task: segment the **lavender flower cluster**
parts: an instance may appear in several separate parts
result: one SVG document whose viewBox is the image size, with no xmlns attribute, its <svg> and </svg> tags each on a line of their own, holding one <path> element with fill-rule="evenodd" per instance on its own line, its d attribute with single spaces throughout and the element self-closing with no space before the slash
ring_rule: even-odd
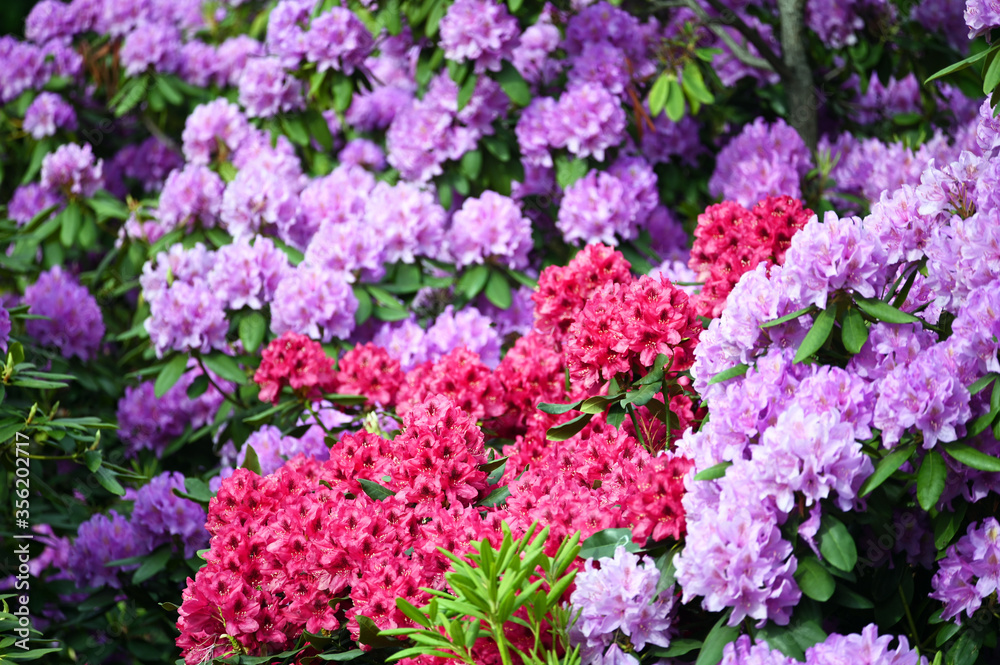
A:
<svg viewBox="0 0 1000 665">
<path fill-rule="evenodd" d="M 579 617 L 572 628 L 571 639 L 582 648 L 580 654 L 584 665 L 599 663 L 616 663 L 638 665 L 638 660 L 630 653 L 625 653 L 616 638 L 620 634 L 626 636 L 634 649 L 642 651 L 648 644 L 669 648 L 672 634 L 675 596 L 673 586 L 657 593 L 660 574 L 652 562 L 627 551 L 621 546 L 616 549 L 614 556 L 599 559 L 597 568 L 594 559 L 587 560 L 582 571 L 575 577 L 576 587 L 570 597 L 570 603 Z"/>
<path fill-rule="evenodd" d="M 744 275 L 733 291 L 726 311 L 703 333 L 692 372 L 695 386 L 711 408 L 712 418 L 698 433 L 687 433 L 678 446 L 701 470 L 725 461 L 733 464 L 719 481 L 689 483 L 685 502 L 689 537 L 675 564 L 686 602 L 699 595 L 706 610 L 732 609 L 731 626 L 746 617 L 785 624 L 801 593 L 793 577 L 798 563 L 781 531 L 797 499 L 812 510 L 803 528 L 808 541 L 820 523 L 819 501 L 830 498 L 841 510 L 850 511 L 858 500 L 858 488 L 874 469 L 861 444 L 878 428 L 884 448 L 896 447 L 904 439 L 929 449 L 965 436 L 968 421 L 990 409 L 986 403 L 970 394 L 968 386 L 997 366 L 997 295 L 1000 291 L 1000 255 L 994 240 L 998 209 L 992 194 L 996 189 L 996 133 L 988 101 L 983 105 L 975 151 L 963 151 L 954 162 L 925 168 L 918 187 L 903 188 L 897 197 L 879 201 L 865 220 L 829 214 L 809 222 L 792 240 L 783 266 L 761 267 Z M 916 315 L 917 324 L 874 324 L 862 349 L 844 368 L 795 364 L 792 359 L 813 320 L 807 314 L 763 330 L 760 325 L 810 306 L 823 309 L 841 297 L 880 298 L 895 279 L 926 260 L 927 276 L 917 274 L 901 308 Z M 924 327 L 936 324 L 945 306 L 956 316 L 951 336 L 942 341 Z M 751 366 L 746 375 L 710 385 L 711 377 L 742 362 Z M 971 472 L 961 478 L 963 484 L 983 472 Z"/>
<path fill-rule="evenodd" d="M 164 544 L 175 543 L 187 558 L 194 556 L 197 551 L 207 546 L 209 534 L 205 528 L 206 512 L 197 504 L 174 494 L 173 489 L 185 493 L 184 478 L 180 473 L 167 472 L 155 477 L 128 498 L 134 501 L 130 518 L 112 510 L 107 515 L 98 514 L 81 524 L 71 548 L 66 568 L 81 588 L 111 587 L 118 589 L 123 587 L 119 572 L 135 570 L 140 565 L 106 566 L 113 561 L 147 555 Z"/>
</svg>

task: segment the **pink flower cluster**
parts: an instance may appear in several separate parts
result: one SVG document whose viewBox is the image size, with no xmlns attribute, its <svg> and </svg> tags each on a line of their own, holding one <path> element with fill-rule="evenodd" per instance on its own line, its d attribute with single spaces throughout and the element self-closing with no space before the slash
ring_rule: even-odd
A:
<svg viewBox="0 0 1000 665">
<path fill-rule="evenodd" d="M 726 305 L 726 299 L 743 274 L 753 270 L 761 263 L 782 265 L 793 235 L 804 226 L 814 214 L 797 199 L 787 196 L 770 196 L 758 202 L 750 211 L 732 200 L 708 207 L 698 218 L 689 266 L 698 273 L 699 280 L 706 283 L 695 300 L 699 314 L 714 318 L 719 317 Z"/>
<path fill-rule="evenodd" d="M 323 393 L 333 392 L 337 384 L 333 369 L 333 361 L 328 357 L 320 344 L 303 335 L 287 332 L 271 342 L 262 354 L 262 361 L 254 376 L 254 381 L 260 385 L 259 399 L 277 404 L 281 390 L 284 386 L 289 386 L 302 397 L 313 400 L 321 399 Z"/>
</svg>

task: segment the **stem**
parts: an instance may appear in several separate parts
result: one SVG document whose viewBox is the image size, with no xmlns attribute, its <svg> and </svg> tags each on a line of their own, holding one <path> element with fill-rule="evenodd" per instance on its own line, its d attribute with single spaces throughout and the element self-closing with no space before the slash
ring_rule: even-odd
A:
<svg viewBox="0 0 1000 665">
<path fill-rule="evenodd" d="M 642 433 L 637 416 L 636 416 L 633 404 L 627 404 L 626 409 L 632 421 L 637 437 L 644 448 L 646 448 L 645 438 Z"/>
<path fill-rule="evenodd" d="M 501 660 L 502 665 L 514 665 L 507 645 L 505 633 L 503 631 L 503 623 L 500 623 L 498 631 L 496 624 L 491 617 L 491 626 L 493 629 L 495 642 L 496 642 Z"/>
<path fill-rule="evenodd" d="M 241 408 L 247 410 L 248 406 L 227 393 L 213 380 L 209 372 L 205 366 L 200 355 L 196 355 L 195 357 L 199 366 L 210 384 L 222 395 L 224 399 Z"/>
<path fill-rule="evenodd" d="M 898 590 L 904 610 L 911 632 L 911 634 L 914 644 L 920 644 L 914 620 L 901 585 L 899 585 Z"/>
<path fill-rule="evenodd" d="M 317 425 L 321 427 L 326 434 L 331 434 L 330 430 L 324 424 L 319 416 L 318 412 L 314 408 L 311 403 L 308 399 L 304 402 L 307 409 L 313 417 Z"/>
</svg>

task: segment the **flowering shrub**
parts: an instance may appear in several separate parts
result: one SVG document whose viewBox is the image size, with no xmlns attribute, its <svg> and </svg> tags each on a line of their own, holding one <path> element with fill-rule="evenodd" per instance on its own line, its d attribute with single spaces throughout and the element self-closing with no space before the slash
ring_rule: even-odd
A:
<svg viewBox="0 0 1000 665">
<path fill-rule="evenodd" d="M 980 665 L 997 661 L 1000 461 L 1000 123 L 996 118 L 1000 16 L 991 2 L 760 2 L 600 0 L 173 0 L 41 0 L 30 9 L 22 37 L 0 36 L 0 244 L 0 445 L 12 509 L 0 523 L 18 559 L 0 574 L 0 659 L 55 662 L 312 663 L 662 664 L 845 663 Z"/>
</svg>

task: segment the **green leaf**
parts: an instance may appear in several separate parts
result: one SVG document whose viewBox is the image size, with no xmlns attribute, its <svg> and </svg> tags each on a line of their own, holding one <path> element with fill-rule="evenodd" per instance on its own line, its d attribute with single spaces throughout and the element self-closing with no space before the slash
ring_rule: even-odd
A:
<svg viewBox="0 0 1000 665">
<path fill-rule="evenodd" d="M 554 163 L 556 174 L 556 181 L 561 188 L 565 189 L 586 175 L 589 171 L 589 167 L 586 161 L 582 159 L 570 159 L 563 154 L 555 158 Z"/>
<path fill-rule="evenodd" d="M 457 100 L 459 112 L 467 106 L 472 97 L 478 82 L 478 75 L 473 73 L 467 77 L 460 87 Z"/>
<path fill-rule="evenodd" d="M 913 315 L 902 311 L 889 304 L 877 299 L 861 297 L 856 295 L 854 299 L 860 309 L 873 318 L 884 322 L 897 324 L 914 323 L 919 323 L 920 319 Z"/>
<path fill-rule="evenodd" d="M 159 548 L 147 557 L 133 575 L 132 580 L 132 584 L 140 584 L 149 579 L 163 570 L 170 559 L 172 550 L 172 545 L 168 544 Z"/>
<path fill-rule="evenodd" d="M 992 382 L 996 381 L 998 374 L 994 373 L 989 373 L 975 381 L 968 389 L 971 395 L 977 394 L 989 386 Z"/>
<path fill-rule="evenodd" d="M 490 135 L 482 138 L 481 142 L 488 152 L 489 152 L 501 162 L 506 162 L 510 160 L 511 155 L 508 143 L 499 137 Z"/>
<path fill-rule="evenodd" d="M 595 533 L 582 542 L 578 557 L 582 559 L 598 559 L 608 557 L 613 557 L 618 547 L 625 547 L 628 552 L 638 552 L 641 548 L 633 542 L 631 528 L 608 528 Z"/>
<path fill-rule="evenodd" d="M 68 248 L 73 244 L 77 237 L 82 221 L 82 212 L 79 204 L 75 201 L 71 201 L 63 211 L 59 213 L 60 225 L 60 241 L 63 246 Z"/>
<path fill-rule="evenodd" d="M 358 303 L 358 306 L 355 312 L 355 320 L 357 325 L 360 325 L 369 319 L 372 314 L 373 308 L 372 300 L 367 291 L 359 285 L 354 285 L 353 289 L 355 297 Z"/>
<path fill-rule="evenodd" d="M 263 476 L 258 456 L 252 445 L 245 443 L 245 456 L 244 461 L 240 468 L 245 468 L 259 476 Z"/>
<path fill-rule="evenodd" d="M 83 461 L 88 470 L 92 473 L 96 472 L 101 465 L 102 461 L 102 454 L 100 450 L 88 450 L 83 455 Z M 0 440 L 3 440 L 1 436 Z"/>
<path fill-rule="evenodd" d="M 155 75 L 155 82 L 156 88 L 167 102 L 172 105 L 178 105 L 182 104 L 184 100 L 183 96 L 174 86 L 171 82 L 168 77 L 161 75 Z"/>
<path fill-rule="evenodd" d="M 853 307 L 849 307 L 845 312 L 842 324 L 842 341 L 846 350 L 852 354 L 858 354 L 868 338 L 869 331 L 865 321 L 859 310 Z"/>
<path fill-rule="evenodd" d="M 622 407 L 631 404 L 638 406 L 643 406 L 655 397 L 662 389 L 661 385 L 654 383 L 643 386 L 638 390 L 629 391 L 621 401 Z"/>
<path fill-rule="evenodd" d="M 978 470 L 990 472 L 1000 472 L 1000 459 L 986 454 L 963 443 L 957 442 L 946 445 L 945 450 L 951 457 L 965 465 Z"/>
<path fill-rule="evenodd" d="M 726 461 L 712 466 L 702 471 L 695 475 L 694 480 L 703 481 L 714 480 L 722 477 L 725 475 L 728 468 L 734 464 L 730 461 Z"/>
<path fill-rule="evenodd" d="M 724 649 L 726 645 L 736 640 L 740 632 L 740 628 L 726 625 L 732 611 L 725 613 L 718 621 L 705 638 L 703 645 L 696 661 L 696 665 L 715 665 L 721 661 Z"/>
<path fill-rule="evenodd" d="M 280 122 L 283 132 L 294 144 L 305 147 L 309 145 L 310 141 L 309 133 L 300 118 L 294 118 L 286 116 L 281 116 Z"/>
<path fill-rule="evenodd" d="M 994 47 L 973 55 L 958 62 L 948 66 L 926 79 L 925 84 L 930 82 L 936 79 L 964 69 L 987 57 L 990 53 L 996 50 L 999 45 L 995 45 Z"/>
<path fill-rule="evenodd" d="M 481 264 L 477 264 L 462 274 L 456 285 L 456 291 L 465 296 L 466 299 L 471 300 L 477 296 L 486 286 L 490 276 L 490 269 L 485 265 Z"/>
<path fill-rule="evenodd" d="M 749 369 L 749 365 L 745 364 L 740 364 L 717 374 L 709 381 L 708 385 L 712 385 L 723 382 L 735 377 L 745 375 Z"/>
<path fill-rule="evenodd" d="M 809 597 L 821 602 L 828 600 L 833 594 L 836 584 L 834 579 L 815 557 L 809 556 L 800 560 L 794 576 L 804 594 Z"/>
<path fill-rule="evenodd" d="M 525 80 L 515 67 L 507 59 L 502 62 L 501 70 L 495 74 L 495 79 L 513 103 L 519 106 L 524 107 L 530 104 L 532 97 L 530 88 Z"/>
<path fill-rule="evenodd" d="M 817 616 L 818 612 L 807 611 L 815 606 L 807 601 L 800 604 L 793 615 L 791 621 L 785 626 L 779 626 L 771 622 L 764 626 L 761 630 L 757 631 L 756 638 L 758 642 L 765 641 L 769 646 L 798 661 L 805 660 L 805 652 L 814 645 L 827 639 L 827 635 L 820 625 L 821 618 Z"/>
<path fill-rule="evenodd" d="M 112 472 L 108 468 L 101 466 L 95 473 L 98 483 L 108 491 L 118 496 L 125 496 L 125 491 Z"/>
<path fill-rule="evenodd" d="M 550 428 L 547 433 L 547 440 L 552 441 L 565 441 L 580 432 L 590 421 L 593 417 L 593 414 L 582 414 L 563 424 Z"/>
<path fill-rule="evenodd" d="M 397 608 L 406 616 L 419 625 L 429 628 L 433 625 L 428 616 L 403 598 L 396 597 L 396 602 Z"/>
<path fill-rule="evenodd" d="M 858 555 L 854 540 L 843 523 L 839 520 L 831 516 L 825 516 L 823 520 L 823 527 L 819 533 L 820 543 L 820 551 L 826 561 L 831 565 L 843 571 L 850 572 L 856 566 Z"/>
<path fill-rule="evenodd" d="M 51 140 L 47 138 L 40 141 L 33 148 L 28 166 L 21 181 L 22 186 L 32 181 L 39 171 L 43 160 L 53 146 Z"/>
<path fill-rule="evenodd" d="M 340 113 L 344 113 L 349 107 L 351 103 L 354 89 L 353 81 L 347 76 L 341 73 L 337 73 L 334 77 L 333 88 L 332 88 L 334 97 L 333 102 L 334 110 Z"/>
<path fill-rule="evenodd" d="M 182 498 L 186 498 L 199 503 L 207 504 L 213 496 L 213 494 L 209 486 L 205 481 L 195 477 L 185 477 L 184 482 L 186 493 L 180 492 L 177 489 L 173 490 L 174 494 Z"/>
<path fill-rule="evenodd" d="M 186 371 L 188 358 L 184 355 L 177 355 L 168 362 L 160 371 L 154 385 L 154 393 L 157 398 L 160 398 L 173 387 Z"/>
<path fill-rule="evenodd" d="M 668 95 L 666 103 L 666 113 L 669 119 L 674 122 L 678 122 L 684 117 L 685 107 L 685 99 L 683 90 L 680 84 L 677 80 L 670 80 L 668 90 Z"/>
<path fill-rule="evenodd" d="M 252 354 L 255 353 L 262 343 L 267 329 L 267 324 L 264 316 L 257 312 L 253 312 L 242 317 L 239 323 L 239 336 L 244 348 L 244 352 Z"/>
<path fill-rule="evenodd" d="M 316 111 L 310 111 L 304 118 L 310 136 L 315 139 L 323 149 L 329 152 L 333 147 L 333 138 L 326 120 L 320 112 Z"/>
<path fill-rule="evenodd" d="M 582 400 L 572 403 L 563 404 L 547 403 L 539 403 L 538 409 L 546 413 L 553 415 L 557 415 L 569 412 L 570 411 L 579 409 L 583 402 Z"/>
<path fill-rule="evenodd" d="M 578 404 L 579 410 L 585 413 L 596 415 L 604 412 L 608 406 L 620 400 L 622 396 L 622 393 L 612 396 L 601 396 L 603 395 L 589 397 Z"/>
<path fill-rule="evenodd" d="M 873 601 L 850 589 L 844 585 L 839 585 L 831 601 L 839 605 L 853 609 L 870 610 L 876 606 Z"/>
<path fill-rule="evenodd" d="M 365 479 L 359 479 L 359 482 L 367 495 L 374 500 L 380 501 L 390 496 L 394 496 L 395 492 L 376 482 Z"/>
<path fill-rule="evenodd" d="M 878 463 L 872 475 L 864 482 L 859 491 L 859 496 L 863 497 L 870 493 L 884 482 L 902 466 L 915 452 L 915 446 L 909 445 L 895 450 L 889 454 Z"/>
<path fill-rule="evenodd" d="M 831 306 L 820 312 L 809 331 L 803 340 L 794 358 L 794 363 L 798 364 L 811 357 L 821 349 L 829 337 L 833 327 L 835 319 L 835 307 Z"/>
<path fill-rule="evenodd" d="M 669 82 L 672 75 L 665 71 L 656 80 L 650 90 L 648 97 L 648 103 L 651 117 L 657 117 L 662 111 L 666 104 L 669 87 Z"/>
<path fill-rule="evenodd" d="M 984 75 L 983 88 L 984 94 L 990 94 L 1000 83 L 1000 57 L 994 57 Z"/>
<path fill-rule="evenodd" d="M 353 649 L 344 652 L 329 654 L 320 654 L 315 656 L 321 660 L 332 662 L 345 662 L 354 660 L 368 653 L 360 649 Z"/>
<path fill-rule="evenodd" d="M 760 324 L 760 328 L 764 329 L 782 324 L 804 315 L 809 314 L 818 309 L 815 305 L 811 305 L 781 317 L 777 319 Z"/>
<path fill-rule="evenodd" d="M 442 0 L 434 0 L 434 3 L 430 10 L 424 30 L 427 37 L 433 39 L 436 35 L 438 31 L 440 21 L 443 17 L 446 11 L 446 3 Z"/>
<path fill-rule="evenodd" d="M 935 541 L 935 546 L 937 550 L 944 551 L 951 542 L 954 537 L 960 530 L 969 504 L 966 502 L 956 502 L 957 507 L 955 512 L 943 511 L 933 518 L 933 526 Z"/>
<path fill-rule="evenodd" d="M 660 658 L 675 658 L 686 654 L 702 647 L 703 643 L 699 640 L 684 638 L 677 638 L 670 641 L 670 647 L 665 649 L 654 649 L 650 652 L 653 657 Z"/>
<path fill-rule="evenodd" d="M 241 385 L 249 383 L 245 372 L 234 358 L 220 353 L 215 353 L 201 358 L 205 366 L 211 371 L 220 377 L 226 380 Z"/>
<path fill-rule="evenodd" d="M 506 485 L 497 488 L 490 492 L 485 498 L 476 505 L 488 507 L 499 505 L 507 500 L 511 494 L 510 488 Z"/>
<path fill-rule="evenodd" d="M 475 180 L 480 174 L 483 161 L 482 151 L 477 150 L 473 150 L 463 154 L 461 161 L 462 172 L 471 180 Z"/>
<path fill-rule="evenodd" d="M 497 307 L 504 310 L 509 309 L 512 303 L 512 296 L 511 287 L 504 274 L 499 270 L 494 269 L 490 271 L 489 278 L 485 288 L 485 295 L 490 302 Z"/>
<path fill-rule="evenodd" d="M 683 71 L 682 82 L 683 87 L 689 96 L 704 104 L 712 104 L 715 100 L 714 96 L 708 89 L 706 85 L 701 71 L 695 61 L 689 61 L 685 66 Z"/>
<path fill-rule="evenodd" d="M 928 512 L 935 507 L 944 489 L 947 475 L 947 466 L 941 454 L 935 450 L 930 450 L 924 458 L 917 475 L 917 496 L 920 506 Z"/>
</svg>

